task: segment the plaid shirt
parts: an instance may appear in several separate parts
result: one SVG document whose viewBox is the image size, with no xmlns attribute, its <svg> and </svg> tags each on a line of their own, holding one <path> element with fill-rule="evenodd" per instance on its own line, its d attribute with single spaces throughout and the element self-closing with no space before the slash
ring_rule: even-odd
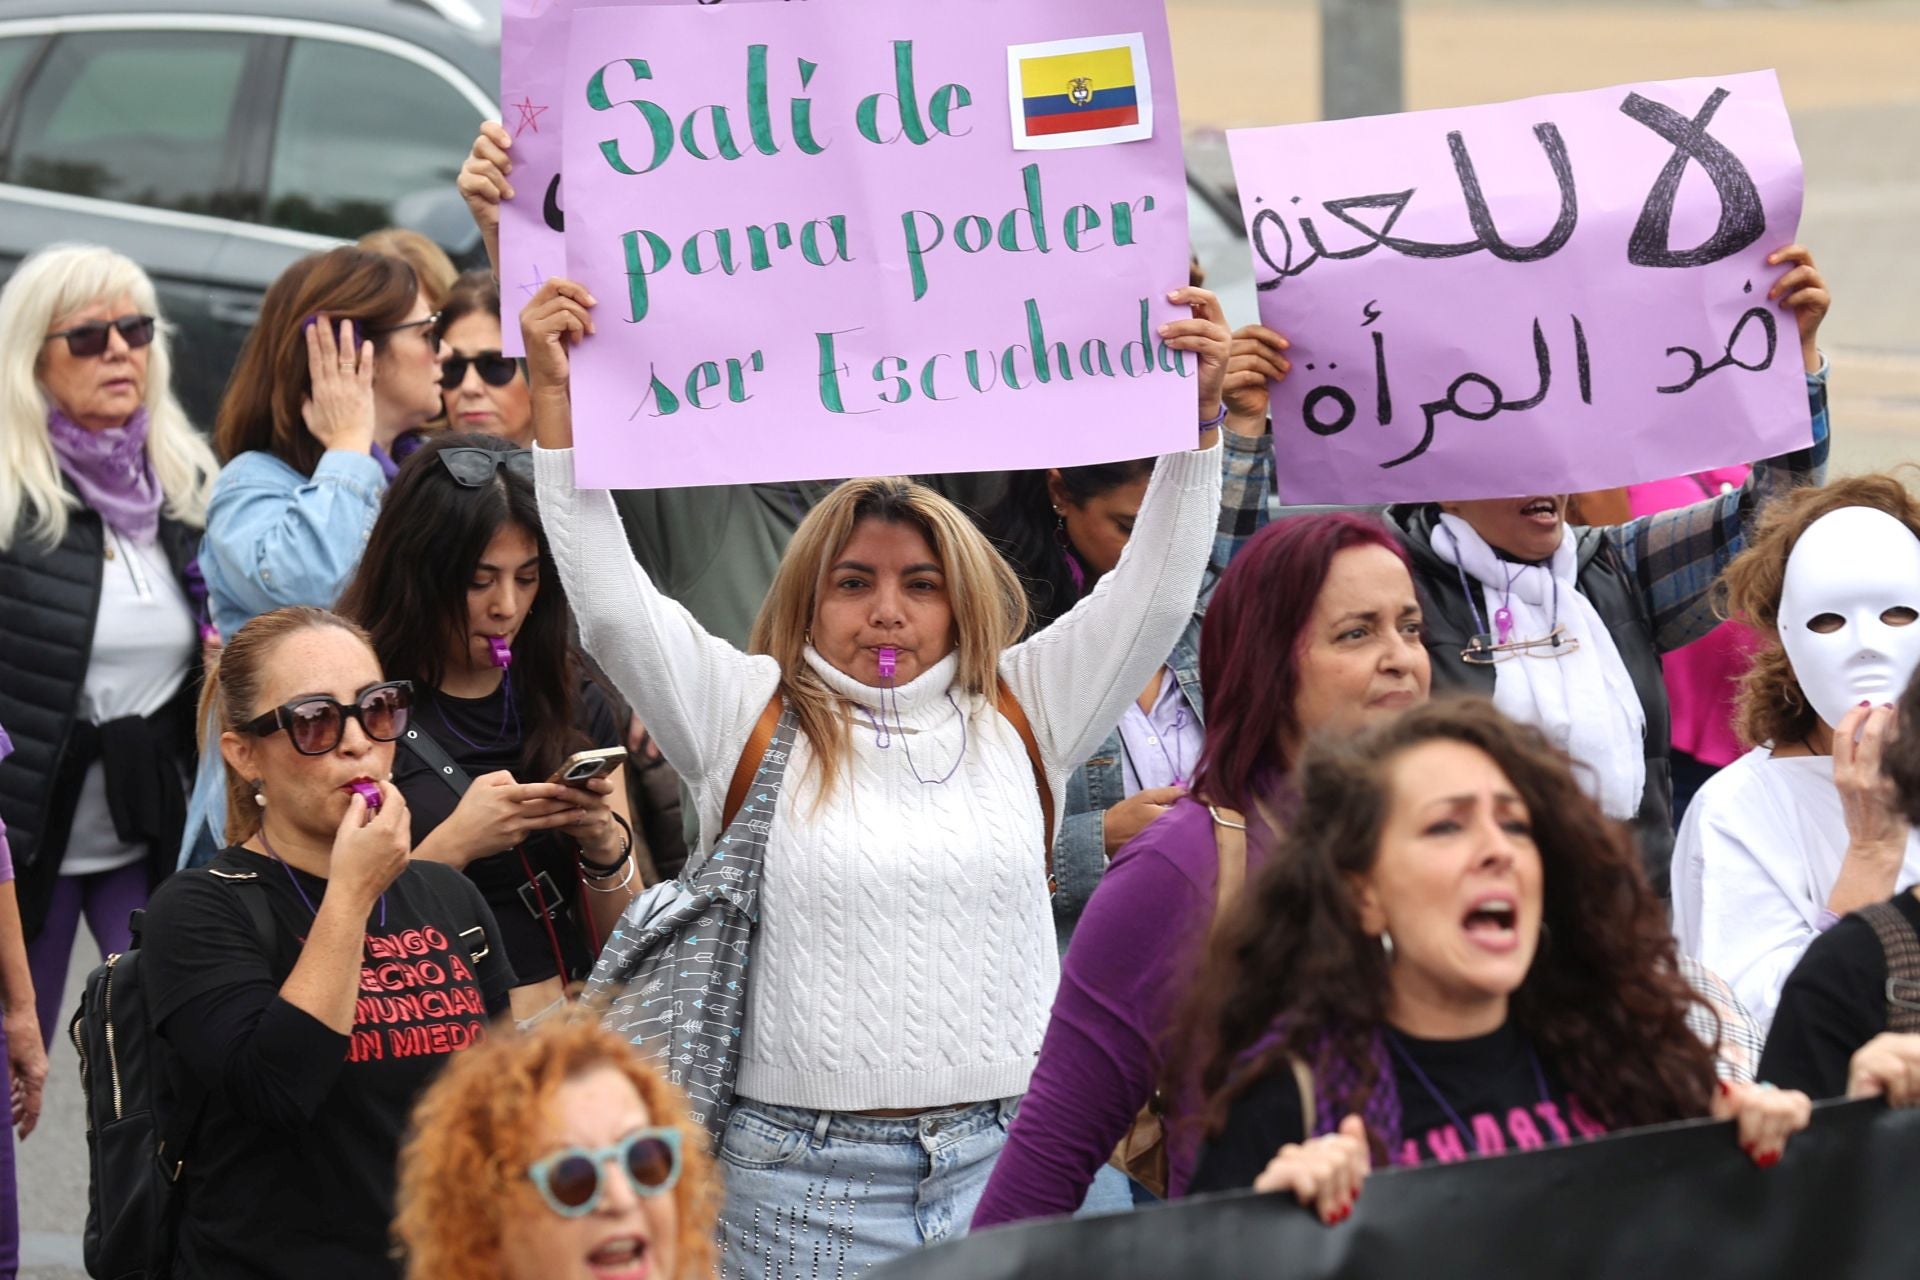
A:
<svg viewBox="0 0 1920 1280">
<path fill-rule="evenodd" d="M 1823 361 L 1820 371 L 1806 376 L 1814 442 L 1811 447 L 1757 463 L 1744 486 L 1731 493 L 1682 508 L 1638 518 L 1607 531 L 1631 579 L 1636 583 L 1651 620 L 1656 648 L 1665 653 L 1702 638 L 1719 623 L 1708 594 L 1724 568 L 1744 547 L 1747 531 L 1755 514 L 1768 499 L 1799 485 L 1823 484 L 1830 445 L 1826 388 L 1829 366 Z"/>
<path fill-rule="evenodd" d="M 1683 954 L 1678 957 L 1681 972 L 1693 988 L 1699 999 L 1689 1004 L 1686 1014 L 1687 1026 L 1716 1054 L 1716 1071 L 1720 1078 L 1733 1083 L 1750 1083 L 1754 1081 L 1763 1050 L 1763 1038 L 1752 1017 L 1727 983 L 1690 957 Z"/>
<path fill-rule="evenodd" d="M 1273 493 L 1275 468 L 1271 433 L 1249 438 L 1223 429 L 1223 484 L 1219 522 L 1208 576 L 1210 581 L 1222 574 L 1235 555 L 1270 519 L 1269 497 Z"/>
</svg>

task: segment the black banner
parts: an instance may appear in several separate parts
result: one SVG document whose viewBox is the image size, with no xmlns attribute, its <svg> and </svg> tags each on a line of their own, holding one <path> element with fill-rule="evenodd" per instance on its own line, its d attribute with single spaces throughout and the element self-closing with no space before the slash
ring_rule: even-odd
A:
<svg viewBox="0 0 1920 1280">
<path fill-rule="evenodd" d="M 1691 1122 L 1534 1152 L 1374 1175 L 1347 1223 L 1325 1227 L 1291 1197 L 1221 1194 L 1105 1218 L 1051 1221 L 986 1232 L 918 1253 L 870 1273 L 871 1280 L 1199 1280 L 1216 1277 L 1418 1277 L 1422 1280 L 1487 1280 L 1491 1277 L 1625 1277 L 1629 1280 L 1751 1280 L 1763 1276 L 1801 1280 L 1911 1280 L 1920 1275 L 1920 1110 L 1889 1111 L 1880 1101 L 1821 1105 L 1809 1129 L 1791 1138 L 1781 1164 L 1762 1171 L 1739 1151 L 1729 1123 Z"/>
</svg>

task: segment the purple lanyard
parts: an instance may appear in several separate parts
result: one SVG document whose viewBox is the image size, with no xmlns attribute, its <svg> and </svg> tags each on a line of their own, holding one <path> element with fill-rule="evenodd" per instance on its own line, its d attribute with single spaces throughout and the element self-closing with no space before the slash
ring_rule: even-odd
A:
<svg viewBox="0 0 1920 1280">
<path fill-rule="evenodd" d="M 1407 1067 L 1476 1155 L 1482 1154 L 1474 1133 L 1409 1053 L 1397 1032 L 1389 1027 L 1384 1029 L 1386 1042 L 1402 1063 Z M 1527 1051 L 1539 1093 L 1540 1102 L 1544 1104 L 1552 1101 L 1541 1063 L 1535 1050 L 1528 1044 Z"/>
<path fill-rule="evenodd" d="M 306 893 L 295 876 L 291 868 L 274 850 L 265 834 L 263 825 L 258 833 L 261 842 L 269 856 L 282 867 L 303 903 L 317 921 L 317 908 Z M 386 896 L 383 890 L 380 896 L 380 926 L 383 930 L 386 926 Z"/>
</svg>

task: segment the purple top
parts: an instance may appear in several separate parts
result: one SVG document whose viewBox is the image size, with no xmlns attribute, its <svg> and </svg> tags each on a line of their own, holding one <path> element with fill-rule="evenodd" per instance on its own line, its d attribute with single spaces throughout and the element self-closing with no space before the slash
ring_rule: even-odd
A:
<svg viewBox="0 0 1920 1280">
<path fill-rule="evenodd" d="M 1123 786 L 1128 797 L 1142 790 L 1186 784 L 1204 744 L 1204 728 L 1190 707 L 1176 675 L 1170 667 L 1163 669 L 1160 690 L 1150 712 L 1143 712 L 1136 701 L 1129 704 L 1117 728 L 1124 747 Z"/>
<path fill-rule="evenodd" d="M 1035 1071 L 971 1224 L 977 1229 L 1035 1217 L 1070 1214 L 1080 1206 L 1094 1177 L 1153 1093 L 1163 1063 L 1160 1047 L 1178 996 L 1201 959 L 1200 947 L 1213 916 L 1218 866 L 1209 810 L 1185 797 L 1117 853 L 1088 903 L 1062 965 L 1061 980 Z M 1195 1154 L 1191 1140 L 1169 1144 L 1170 1195 L 1180 1196 L 1191 1175 Z M 1248 842 L 1248 882 L 1264 864 L 1267 843 L 1256 829 Z"/>
</svg>

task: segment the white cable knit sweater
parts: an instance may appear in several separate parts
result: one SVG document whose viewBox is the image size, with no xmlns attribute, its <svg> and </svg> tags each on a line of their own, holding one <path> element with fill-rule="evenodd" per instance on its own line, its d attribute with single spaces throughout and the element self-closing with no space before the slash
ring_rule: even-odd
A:
<svg viewBox="0 0 1920 1280">
<path fill-rule="evenodd" d="M 951 656 L 897 691 L 899 722 L 886 748 L 857 709 L 850 761 L 830 798 L 819 801 L 804 737 L 790 760 L 768 847 L 738 1092 L 767 1103 L 836 1110 L 936 1107 L 1024 1093 L 1059 976 L 1044 875 L 1042 812 L 1023 744 L 989 697 L 949 692 L 958 659 Z M 704 632 L 682 606 L 660 595 L 631 556 L 609 493 L 573 488 L 571 450 L 535 451 L 542 521 L 588 650 L 613 679 L 693 792 L 705 848 L 717 837 L 728 781 L 780 673 L 771 657 L 746 655 Z M 1071 613 L 1001 657 L 1000 672 L 1029 716 L 1059 813 L 1066 776 L 1100 744 L 1172 648 L 1189 618 L 1209 554 L 1220 501 L 1221 457 L 1218 448 L 1168 456 L 1158 467 L 1120 564 Z M 854 681 L 809 652 L 806 659 L 833 690 L 879 717 L 883 692 Z"/>
</svg>

